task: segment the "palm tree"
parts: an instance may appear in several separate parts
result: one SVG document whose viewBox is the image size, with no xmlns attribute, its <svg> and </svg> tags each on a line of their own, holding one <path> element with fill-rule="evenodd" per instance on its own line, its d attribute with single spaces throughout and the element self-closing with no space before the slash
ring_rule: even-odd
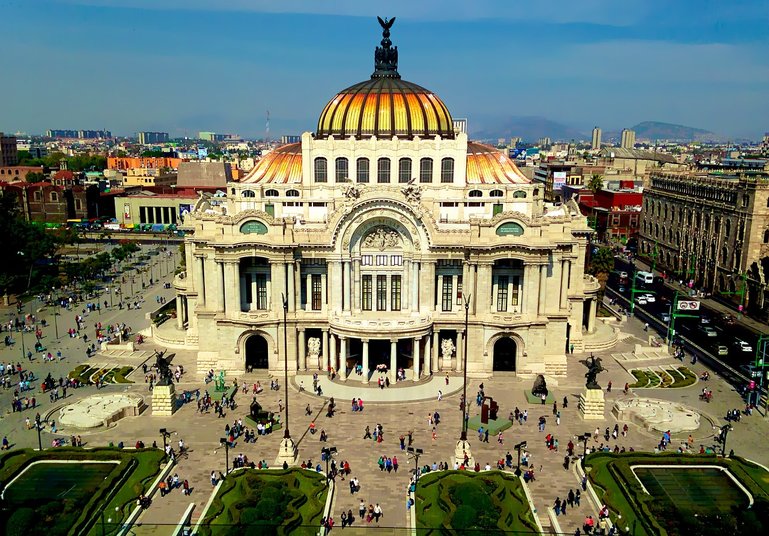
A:
<svg viewBox="0 0 769 536">
<path fill-rule="evenodd" d="M 588 187 L 594 194 L 603 188 L 603 176 L 597 173 L 593 173 L 588 183 Z"/>
</svg>

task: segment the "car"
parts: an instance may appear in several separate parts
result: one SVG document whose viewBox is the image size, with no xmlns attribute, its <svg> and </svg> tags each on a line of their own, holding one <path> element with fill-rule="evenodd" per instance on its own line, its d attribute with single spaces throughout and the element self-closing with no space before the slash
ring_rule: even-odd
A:
<svg viewBox="0 0 769 536">
<path fill-rule="evenodd" d="M 717 333 L 713 328 L 709 326 L 705 326 L 701 325 L 700 327 L 699 325 L 699 331 L 703 334 L 708 337 L 716 337 Z"/>
<path fill-rule="evenodd" d="M 741 351 L 744 352 L 748 352 L 752 353 L 753 351 L 752 347 L 750 344 L 743 340 L 739 339 L 735 339 L 733 345 Z"/>
<path fill-rule="evenodd" d="M 717 344 L 716 346 L 715 344 L 715 349 L 718 356 L 728 356 L 729 350 L 727 346 L 722 344 Z"/>
<path fill-rule="evenodd" d="M 623 285 L 621 284 L 617 286 L 617 292 L 622 293 L 626 292 L 626 287 Z"/>
<path fill-rule="evenodd" d="M 670 313 L 668 312 L 662 312 L 658 314 L 658 315 L 661 321 L 665 323 L 669 323 L 671 319 Z"/>
<path fill-rule="evenodd" d="M 733 314 L 727 313 L 723 313 L 720 318 L 723 323 L 727 325 L 733 325 L 736 323 L 736 319 Z"/>
<path fill-rule="evenodd" d="M 617 274 L 620 279 L 627 279 L 628 277 L 628 273 L 625 271 L 616 271 Z"/>
<path fill-rule="evenodd" d="M 711 320 L 709 316 L 704 314 L 700 316 L 700 323 L 704 325 L 707 324 L 711 324 Z"/>
<path fill-rule="evenodd" d="M 647 299 L 646 299 L 645 295 L 640 295 L 642 296 L 637 296 L 635 299 L 635 303 L 639 305 L 647 305 L 648 303 Z"/>
<path fill-rule="evenodd" d="M 649 293 L 643 294 L 643 296 L 644 298 L 645 296 L 647 303 L 652 303 L 656 302 L 656 299 L 654 295 Z"/>
</svg>

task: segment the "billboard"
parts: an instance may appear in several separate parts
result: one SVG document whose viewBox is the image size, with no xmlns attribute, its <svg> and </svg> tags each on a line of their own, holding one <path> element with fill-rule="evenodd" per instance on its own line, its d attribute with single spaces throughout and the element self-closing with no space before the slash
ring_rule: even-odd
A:
<svg viewBox="0 0 769 536">
<path fill-rule="evenodd" d="M 553 173 L 553 190 L 560 190 L 566 182 L 566 178 L 567 174 L 566 171 L 557 171 Z"/>
</svg>

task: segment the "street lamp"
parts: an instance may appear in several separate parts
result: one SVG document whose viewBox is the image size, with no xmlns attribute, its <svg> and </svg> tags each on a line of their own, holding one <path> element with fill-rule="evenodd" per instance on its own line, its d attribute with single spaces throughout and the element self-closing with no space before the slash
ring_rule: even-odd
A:
<svg viewBox="0 0 769 536">
<path fill-rule="evenodd" d="M 56 339 L 59 340 L 59 337 L 57 321 L 57 316 L 59 315 L 58 310 L 60 308 L 60 304 L 58 300 L 54 300 L 54 309 L 53 311 L 55 331 Z M 55 293 L 56 289 L 52 287 L 52 293 Z"/>
<path fill-rule="evenodd" d="M 722 457 L 725 457 L 726 453 L 726 449 L 727 439 L 728 434 L 732 429 L 731 424 L 726 424 L 721 427 L 718 439 L 722 445 Z"/>
<path fill-rule="evenodd" d="M 593 436 L 590 432 L 587 432 L 583 434 L 578 436 L 577 439 L 582 442 L 583 442 L 583 460 L 586 456 L 587 441 Z"/>
<path fill-rule="evenodd" d="M 521 465 L 521 450 L 527 448 L 527 441 L 522 441 L 514 446 L 514 448 L 517 452 L 518 457 L 516 470 L 515 473 L 516 477 L 521 475 L 520 463 Z"/>
<path fill-rule="evenodd" d="M 468 294 L 463 297 L 465 312 L 464 328 L 463 355 L 463 406 L 462 421 L 461 434 L 460 438 L 462 442 L 467 442 L 467 399 L 466 395 L 467 389 L 467 364 L 468 338 L 469 308 L 471 295 Z"/>
<path fill-rule="evenodd" d="M 159 431 L 162 437 L 163 443 L 163 448 L 164 456 L 166 456 L 167 442 L 168 439 L 170 438 L 171 434 L 166 428 L 160 428 Z"/>
<path fill-rule="evenodd" d="M 224 447 L 225 449 L 225 474 L 226 476 L 229 472 L 229 461 L 228 457 L 229 443 L 228 438 L 223 437 L 221 438 L 220 439 L 220 445 Z"/>
<path fill-rule="evenodd" d="M 425 453 L 422 448 L 407 447 L 408 457 L 415 459 L 415 465 L 416 463 L 415 472 L 415 487 L 418 482 L 420 474 L 419 457 Z"/>
<path fill-rule="evenodd" d="M 289 406 L 288 383 L 288 363 L 287 340 L 287 319 L 288 301 L 287 297 L 281 294 L 283 308 L 284 360 L 284 377 L 285 403 L 285 424 L 284 439 L 290 441 L 291 438 L 289 430 Z"/>
<path fill-rule="evenodd" d="M 325 447 L 321 449 L 322 458 L 325 458 L 326 468 L 326 474 L 327 482 L 329 479 L 329 463 L 330 459 L 337 451 L 337 447 Z"/>
<path fill-rule="evenodd" d="M 42 445 L 41 432 L 42 424 L 40 419 L 36 417 L 35 426 L 37 431 L 39 447 L 39 451 L 43 451 Z"/>
</svg>

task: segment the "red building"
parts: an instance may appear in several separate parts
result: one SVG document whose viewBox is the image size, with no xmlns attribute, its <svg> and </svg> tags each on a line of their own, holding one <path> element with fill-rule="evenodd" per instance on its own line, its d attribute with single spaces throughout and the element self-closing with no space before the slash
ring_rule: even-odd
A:
<svg viewBox="0 0 769 536">
<path fill-rule="evenodd" d="M 595 229 L 599 240 L 625 241 L 638 234 L 643 196 L 642 190 L 632 189 L 632 181 L 630 185 L 621 184 L 619 190 L 600 190 L 594 194 L 590 190 L 579 192 L 579 204 L 582 214 L 588 217 L 589 224 Z M 626 189 L 622 186 L 631 186 Z"/>
<path fill-rule="evenodd" d="M 8 183 L 0 181 L 0 189 L 4 195 L 14 195 L 25 216 L 28 220 L 46 223 L 65 223 L 69 219 L 80 219 L 89 218 L 86 188 L 81 186 L 64 187 L 46 182 L 29 183 L 21 182 Z"/>
</svg>

